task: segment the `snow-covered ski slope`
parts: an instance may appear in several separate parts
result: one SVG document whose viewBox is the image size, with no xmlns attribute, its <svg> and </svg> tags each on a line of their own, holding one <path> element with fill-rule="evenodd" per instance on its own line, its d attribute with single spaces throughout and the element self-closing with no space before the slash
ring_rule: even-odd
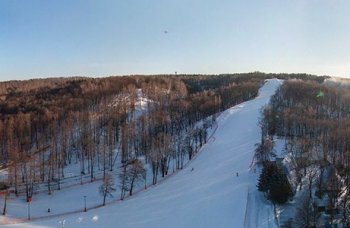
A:
<svg viewBox="0 0 350 228">
<path fill-rule="evenodd" d="M 218 118 L 218 128 L 215 134 L 194 160 L 185 168 L 160 184 L 120 202 L 87 212 L 37 221 L 31 223 L 14 225 L 22 227 L 60 227 L 63 220 L 65 220 L 65 227 L 126 227 L 130 228 L 137 227 L 169 227 L 199 228 L 212 227 L 275 227 L 274 215 L 272 206 L 264 200 L 260 193 L 256 190 L 256 186 L 259 170 L 255 171 L 251 166 L 254 153 L 255 145 L 260 139 L 260 130 L 258 125 L 259 113 L 261 107 L 267 104 L 270 98 L 281 83 L 278 79 L 272 79 L 267 81 L 260 90 L 258 98 L 241 104 L 224 111 Z M 77 203 L 81 203 L 81 198 L 77 198 Z"/>
</svg>

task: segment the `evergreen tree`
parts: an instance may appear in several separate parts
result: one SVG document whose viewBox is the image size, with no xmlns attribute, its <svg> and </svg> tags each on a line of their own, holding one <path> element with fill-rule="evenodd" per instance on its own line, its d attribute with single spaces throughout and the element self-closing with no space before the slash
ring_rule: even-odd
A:
<svg viewBox="0 0 350 228">
<path fill-rule="evenodd" d="M 259 191 L 261 191 L 265 193 L 268 199 L 275 203 L 282 204 L 288 201 L 289 198 L 293 196 L 293 192 L 289 182 L 282 168 L 273 162 L 266 162 L 264 164 L 262 172 L 259 178 L 259 181 L 257 186 Z"/>
</svg>

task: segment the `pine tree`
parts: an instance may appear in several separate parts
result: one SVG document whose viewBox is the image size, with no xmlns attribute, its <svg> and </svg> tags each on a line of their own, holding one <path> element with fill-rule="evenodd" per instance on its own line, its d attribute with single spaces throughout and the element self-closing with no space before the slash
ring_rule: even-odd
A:
<svg viewBox="0 0 350 228">
<path fill-rule="evenodd" d="M 267 198 L 271 200 L 272 202 L 280 204 L 287 202 L 289 198 L 293 196 L 293 192 L 289 182 L 281 166 L 277 166 L 274 162 L 266 162 L 264 164 L 262 172 L 259 178 L 259 181 L 257 186 L 259 191 L 266 193 Z"/>
<path fill-rule="evenodd" d="M 268 188 L 267 184 L 268 180 L 268 172 L 267 167 L 268 166 L 264 165 L 262 171 L 262 173 L 260 175 L 257 187 L 259 191 L 266 192 L 267 192 Z"/>
</svg>

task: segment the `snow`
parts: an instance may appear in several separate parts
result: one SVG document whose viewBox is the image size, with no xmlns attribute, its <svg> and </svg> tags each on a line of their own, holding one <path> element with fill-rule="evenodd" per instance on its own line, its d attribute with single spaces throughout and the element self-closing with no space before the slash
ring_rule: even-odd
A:
<svg viewBox="0 0 350 228">
<path fill-rule="evenodd" d="M 142 89 L 136 89 L 134 94 L 126 93 L 122 93 L 115 96 L 112 102 L 109 106 L 110 107 L 119 107 L 120 103 L 125 103 L 128 108 L 129 116 L 130 119 L 136 119 L 143 115 L 147 113 L 150 106 L 154 101 L 149 99 L 145 96 L 144 95 Z M 132 110 L 129 106 L 133 106 Z"/>
<path fill-rule="evenodd" d="M 8 179 L 8 170 L 6 169 L 1 169 L 0 167 L 0 182 L 4 181 Z"/>
<path fill-rule="evenodd" d="M 132 115 L 135 119 L 139 117 L 143 114 L 147 113 L 149 105 L 149 104 L 153 103 L 153 101 L 147 98 L 143 95 L 142 89 L 136 89 L 136 96 L 135 107 L 135 111 L 134 109 Z"/>
<path fill-rule="evenodd" d="M 172 175 L 160 183 L 121 201 L 116 201 L 104 207 L 58 217 L 54 216 L 46 219 L 38 219 L 28 223 L 22 223 L 3 226 L 36 227 L 61 227 L 63 220 L 66 227 L 175 227 L 277 227 L 274 217 L 273 208 L 256 189 L 257 179 L 260 172 L 254 172 L 251 165 L 254 154 L 255 144 L 260 141 L 260 130 L 258 126 L 259 109 L 268 103 L 269 99 L 282 82 L 276 79 L 268 80 L 261 89 L 259 95 L 256 99 L 240 104 L 225 111 L 217 118 L 218 124 L 217 130 L 209 142 L 203 147 L 201 152 L 182 170 Z M 79 190 L 66 189 L 64 194 L 59 194 L 57 205 L 68 200 L 67 209 L 83 203 L 82 195 L 89 194 L 98 198 L 96 186 L 90 184 L 85 187 L 75 186 Z M 9 218 L 0 216 L 0 221 Z"/>
</svg>

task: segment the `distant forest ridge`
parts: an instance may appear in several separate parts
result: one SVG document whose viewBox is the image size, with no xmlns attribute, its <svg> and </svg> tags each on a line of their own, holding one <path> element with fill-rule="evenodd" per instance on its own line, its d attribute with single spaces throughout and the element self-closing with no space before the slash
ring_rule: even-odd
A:
<svg viewBox="0 0 350 228">
<path fill-rule="evenodd" d="M 330 76 L 319 76 L 310 74 L 300 73 L 273 73 L 253 72 L 248 73 L 243 73 L 221 74 L 167 74 L 145 75 L 128 75 L 118 76 L 96 77 L 75 76 L 67 77 L 59 77 L 37 78 L 25 80 L 16 80 L 0 81 L 0 95 L 2 95 L 15 91 L 21 92 L 50 86 L 61 86 L 69 82 L 75 81 L 94 80 L 106 80 L 117 77 L 119 78 L 132 77 L 130 78 L 145 77 L 169 77 L 188 78 L 188 77 L 203 78 L 204 77 L 213 79 L 214 78 L 228 78 L 251 77 L 280 78 L 281 79 L 292 79 L 290 78 L 313 80 L 322 81 L 325 79 L 330 78 Z M 337 81 L 345 81 L 350 80 L 343 78 L 336 78 Z"/>
<path fill-rule="evenodd" d="M 66 106 L 68 101 L 73 107 L 64 107 L 65 110 L 80 109 L 86 106 L 91 100 L 120 93 L 128 87 L 141 88 L 147 84 L 153 83 L 166 84 L 182 84 L 190 95 L 191 94 L 216 89 L 225 86 L 229 86 L 233 83 L 238 85 L 250 81 L 261 81 L 268 78 L 291 79 L 299 79 L 316 81 L 320 83 L 329 77 L 325 76 L 319 77 L 313 75 L 303 74 L 268 74 L 257 72 L 252 73 L 209 75 L 167 75 L 145 76 L 118 76 L 102 78 L 73 77 L 69 78 L 58 78 L 36 79 L 21 81 L 14 81 L 0 82 L 0 104 L 1 116 L 8 114 L 38 112 L 42 112 L 47 109 L 58 104 Z"/>
</svg>

